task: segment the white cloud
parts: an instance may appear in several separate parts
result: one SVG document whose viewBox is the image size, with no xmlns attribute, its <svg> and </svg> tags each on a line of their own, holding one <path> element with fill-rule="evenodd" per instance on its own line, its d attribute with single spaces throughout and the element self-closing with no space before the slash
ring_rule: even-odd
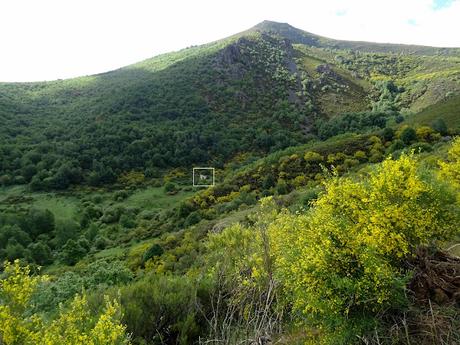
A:
<svg viewBox="0 0 460 345">
<path fill-rule="evenodd" d="M 449 6 L 434 11 L 431 0 L 388 0 L 384 1 L 356 0 L 324 0 L 320 1 L 302 0 L 237 0 L 229 1 L 207 0 L 166 0 L 162 1 L 146 0 L 1 0 L 0 5 L 0 30 L 1 34 L 0 81 L 19 81 L 64 78 L 107 71 L 165 52 L 222 38 L 246 29 L 265 19 L 286 22 L 304 30 L 333 38 L 442 46 L 460 46 L 458 35 L 460 31 L 460 0 L 455 1 Z"/>
</svg>

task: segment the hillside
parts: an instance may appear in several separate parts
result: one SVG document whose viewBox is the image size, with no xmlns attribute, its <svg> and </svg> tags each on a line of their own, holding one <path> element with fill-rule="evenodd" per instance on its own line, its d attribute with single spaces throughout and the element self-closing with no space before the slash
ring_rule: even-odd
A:
<svg viewBox="0 0 460 345">
<path fill-rule="evenodd" d="M 44 344 L 153 345 L 176 344 L 242 344 L 407 345 L 458 344 L 460 340 L 460 218 L 460 127 L 460 49 L 343 41 L 318 36 L 282 23 L 264 21 L 251 29 L 222 40 L 169 53 L 109 72 L 75 79 L 30 83 L 0 83 L 0 263 L 0 341 L 0 345 Z M 193 186 L 192 167 L 215 167 L 213 186 Z"/>
<path fill-rule="evenodd" d="M 348 113 L 376 110 L 391 117 L 397 112 L 417 112 L 460 90 L 458 49 L 448 49 L 335 41 L 304 32 L 285 24 L 263 22 L 250 30 L 220 41 L 163 55 L 114 71 L 94 76 L 40 83 L 0 83 L 0 115 L 3 125 L 0 132 L 1 156 L 0 174 L 3 184 L 32 183 L 33 189 L 66 189 L 69 185 L 82 184 L 99 185 L 113 182 L 124 173 L 141 170 L 146 176 L 155 176 L 170 168 L 204 164 L 220 167 L 240 153 L 258 156 L 294 145 L 306 143 L 317 135 L 318 123 L 322 120 Z"/>
</svg>

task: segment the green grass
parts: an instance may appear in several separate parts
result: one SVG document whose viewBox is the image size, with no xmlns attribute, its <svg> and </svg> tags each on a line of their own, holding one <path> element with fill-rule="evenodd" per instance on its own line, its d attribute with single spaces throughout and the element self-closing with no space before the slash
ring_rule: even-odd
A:
<svg viewBox="0 0 460 345">
<path fill-rule="evenodd" d="M 110 248 L 103 250 L 102 250 L 94 254 L 94 258 L 97 259 L 123 259 L 128 251 L 128 249 L 119 247 L 112 247 L 114 248 Z"/>
<path fill-rule="evenodd" d="M 455 95 L 457 96 L 452 96 L 445 100 L 439 102 L 433 105 L 428 107 L 422 111 L 416 114 L 409 116 L 406 120 L 406 124 L 416 125 L 414 124 L 423 125 L 431 125 L 435 120 L 440 118 L 444 120 L 449 128 L 460 128 L 460 95 Z"/>
<path fill-rule="evenodd" d="M 15 205 L 23 207 L 30 207 L 44 210 L 45 209 L 51 211 L 57 220 L 70 219 L 75 219 L 78 215 L 78 208 L 80 202 L 76 196 L 51 193 L 38 193 L 28 192 L 25 186 L 21 185 L 19 186 L 13 186 L 6 188 L 0 189 L 0 203 L 6 201 L 3 206 L 9 207 Z M 12 204 L 7 202 L 7 198 L 17 198 L 19 199 Z M 20 200 L 18 197 L 24 198 Z"/>
<path fill-rule="evenodd" d="M 5 187 L 0 187 L 0 202 L 1 202 L 6 199 L 13 196 L 19 196 L 24 194 L 26 190 L 26 187 L 22 185 L 17 185 L 13 186 Z"/>
<path fill-rule="evenodd" d="M 52 212 L 56 219 L 71 219 L 75 218 L 78 214 L 78 210 L 79 200 L 74 197 L 63 196 L 59 196 L 52 194 L 33 194 L 34 200 L 32 206 L 39 209 L 46 209 Z"/>
<path fill-rule="evenodd" d="M 163 187 L 151 187 L 139 191 L 135 193 L 125 200 L 123 203 L 126 206 L 138 207 L 146 210 L 171 208 L 178 204 L 182 200 L 194 194 L 194 191 L 181 191 L 174 195 L 169 195 L 164 192 Z"/>
</svg>

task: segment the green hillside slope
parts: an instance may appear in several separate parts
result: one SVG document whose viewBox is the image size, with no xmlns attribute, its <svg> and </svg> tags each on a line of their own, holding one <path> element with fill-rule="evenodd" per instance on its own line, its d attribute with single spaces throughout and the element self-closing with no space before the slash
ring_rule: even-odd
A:
<svg viewBox="0 0 460 345">
<path fill-rule="evenodd" d="M 263 22 L 250 30 L 220 41 L 163 55 L 108 73 L 73 79 L 39 83 L 0 83 L 0 118 L 3 124 L 0 130 L 1 184 L 30 184 L 35 189 L 66 189 L 69 185 L 82 184 L 99 185 L 113 182 L 123 174 L 134 170 L 143 172 L 147 176 L 156 176 L 166 169 L 207 163 L 218 168 L 242 152 L 260 155 L 294 145 L 305 143 L 317 134 L 318 121 L 346 113 L 366 111 L 395 112 L 407 110 L 420 110 L 460 90 L 458 49 L 447 49 L 335 41 L 304 32 L 286 24 Z"/>
</svg>

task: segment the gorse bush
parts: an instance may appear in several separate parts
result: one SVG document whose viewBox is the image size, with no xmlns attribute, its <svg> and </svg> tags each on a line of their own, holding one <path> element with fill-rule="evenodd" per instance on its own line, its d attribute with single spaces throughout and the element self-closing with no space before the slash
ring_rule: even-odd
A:
<svg viewBox="0 0 460 345">
<path fill-rule="evenodd" d="M 22 267 L 18 260 L 11 264 L 5 262 L 5 269 L 0 284 L 0 343 L 7 345 L 60 345 L 64 344 L 83 345 L 116 345 L 129 344 L 129 339 L 125 332 L 125 327 L 120 323 L 121 317 L 120 306 L 116 300 L 112 301 L 106 298 L 105 308 L 100 315 L 95 315 L 91 312 L 85 296 L 76 295 L 67 308 L 61 306 L 58 316 L 53 320 L 31 313 L 32 307 L 31 298 L 40 283 L 48 279 L 46 276 L 29 276 L 30 271 L 28 266 Z"/>
<path fill-rule="evenodd" d="M 254 284 L 261 286 L 260 277 L 274 276 L 278 290 L 292 310 L 292 315 L 309 325 L 319 326 L 324 332 L 324 341 L 333 344 L 347 344 L 352 338 L 377 326 L 376 316 L 391 308 L 403 308 L 407 303 L 405 288 L 411 273 L 403 263 L 411 257 L 419 246 L 428 246 L 452 237 L 457 231 L 459 212 L 455 205 L 455 195 L 447 184 L 439 180 L 429 171 L 421 166 L 412 154 L 402 154 L 398 160 L 388 159 L 376 167 L 360 180 L 334 176 L 325 183 L 325 191 L 313 202 L 310 209 L 294 213 L 284 210 L 277 214 L 274 202 L 269 198 L 262 202 L 263 214 L 258 218 L 266 220 L 262 228 L 260 222 L 248 227 L 241 225 L 231 227 L 210 238 L 210 243 L 226 242 L 227 246 L 220 263 L 230 262 L 234 274 L 240 275 L 241 285 Z M 259 235 L 264 233 L 268 234 L 264 241 Z M 230 248 L 238 248 L 236 253 Z M 265 233 L 259 230 L 265 227 Z"/>
<path fill-rule="evenodd" d="M 302 215 L 282 215 L 270 226 L 275 245 L 279 276 L 288 291 L 292 292 L 294 308 L 304 314 L 335 322 L 340 318 L 380 312 L 387 308 L 398 306 L 403 301 L 405 284 L 409 276 L 400 267 L 401 261 L 411 255 L 419 245 L 428 245 L 434 241 L 450 238 L 456 231 L 456 211 L 452 206 L 454 198 L 446 186 L 421 170 L 413 156 L 404 155 L 398 160 L 387 159 L 361 183 L 349 178 L 333 178 L 326 183 L 326 191 L 315 203 L 311 211 Z"/>
<path fill-rule="evenodd" d="M 448 153 L 448 157 L 449 161 L 447 162 L 440 162 L 441 171 L 440 172 L 442 177 L 446 178 L 454 184 L 455 186 L 460 187 L 460 137 L 457 137 L 454 141 Z"/>
</svg>

